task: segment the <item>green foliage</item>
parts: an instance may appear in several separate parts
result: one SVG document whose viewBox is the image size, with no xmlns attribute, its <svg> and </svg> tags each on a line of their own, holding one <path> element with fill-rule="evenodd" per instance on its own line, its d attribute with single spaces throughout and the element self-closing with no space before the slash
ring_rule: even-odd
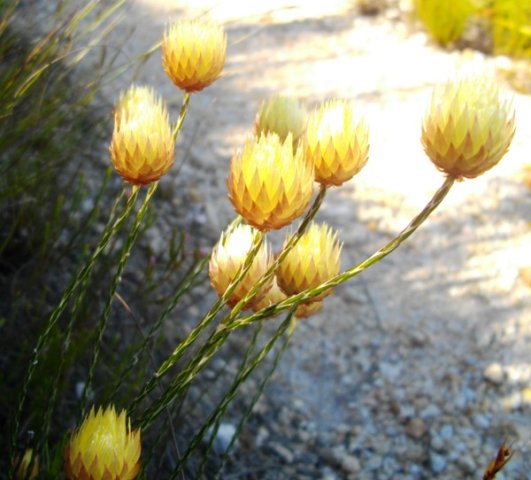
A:
<svg viewBox="0 0 531 480">
<path fill-rule="evenodd" d="M 460 0 L 450 1 L 428 0 L 415 0 L 415 6 L 417 14 L 432 37 L 442 45 L 446 45 L 461 38 L 467 25 L 467 21 L 473 16 L 486 22 L 487 34 L 492 36 L 493 50 L 494 54 L 508 55 L 514 58 L 531 58 L 531 2 L 519 0 Z"/>
<path fill-rule="evenodd" d="M 73 8 L 69 1 L 57 2 L 57 10 L 49 17 L 34 15 L 37 6 L 15 0 L 1 0 L 0 5 L 0 183 L 0 305 L 2 320 L 0 345 L 2 370 L 0 377 L 0 424 L 5 426 L 0 434 L 1 451 L 6 451 L 8 415 L 12 412 L 28 358 L 51 302 L 55 301 L 72 267 L 86 256 L 95 224 L 100 215 L 100 206 L 109 186 L 110 171 L 97 164 L 102 151 L 93 147 L 99 143 L 108 123 L 95 113 L 91 104 L 96 97 L 101 76 L 109 67 L 104 55 L 91 61 L 93 68 L 81 72 L 80 67 L 96 42 L 100 42 L 107 31 L 105 27 L 114 23 L 113 14 L 124 0 L 114 0 L 102 9 L 99 1 L 88 1 L 80 9 Z M 31 396 L 30 410 L 38 416 L 46 411 L 51 391 L 64 388 L 64 377 L 50 374 L 79 359 L 78 350 L 84 347 L 86 338 L 76 336 L 67 350 L 63 348 L 64 339 L 58 330 L 50 333 L 46 355 L 38 364 L 39 379 Z M 98 181 L 87 181 L 93 172 L 98 172 Z M 66 416 L 57 428 L 65 429 L 68 420 Z M 0 469 L 5 470 L 5 458 L 0 458 Z M 23 434 L 19 439 L 23 444 L 28 440 Z M 50 25 L 48 29 L 43 26 L 47 21 Z"/>
<path fill-rule="evenodd" d="M 494 0 L 491 7 L 487 12 L 491 14 L 492 32 L 494 47 L 494 53 L 499 54 L 506 55 L 517 58 L 531 58 L 531 3 L 527 1 L 515 0 Z"/>
<path fill-rule="evenodd" d="M 434 39 L 442 45 L 446 45 L 460 38 L 465 28 L 468 19 L 475 12 L 475 6 L 472 0 L 454 0 L 450 1 L 432 0 L 415 0 L 415 6 L 419 17 L 430 34 Z"/>
</svg>

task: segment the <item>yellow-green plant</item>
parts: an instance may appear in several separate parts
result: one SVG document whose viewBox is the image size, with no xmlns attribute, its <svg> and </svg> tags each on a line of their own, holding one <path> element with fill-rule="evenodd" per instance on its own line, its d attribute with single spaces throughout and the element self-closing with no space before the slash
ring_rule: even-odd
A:
<svg viewBox="0 0 531 480">
<path fill-rule="evenodd" d="M 476 8 L 474 0 L 415 0 L 415 5 L 417 14 L 432 37 L 442 45 L 446 45 L 458 39 L 463 32 L 469 18 L 474 12 Z"/>
<path fill-rule="evenodd" d="M 488 6 L 485 13 L 489 16 L 492 26 L 492 34 L 495 54 L 507 55 L 512 57 L 528 59 L 531 58 L 531 3 L 527 1 L 517 0 L 493 0 L 492 4 Z"/>
</svg>

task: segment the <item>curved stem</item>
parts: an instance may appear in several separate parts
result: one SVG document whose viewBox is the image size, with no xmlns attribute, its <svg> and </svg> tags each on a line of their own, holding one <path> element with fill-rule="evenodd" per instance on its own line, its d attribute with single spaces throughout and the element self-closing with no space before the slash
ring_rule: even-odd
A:
<svg viewBox="0 0 531 480">
<path fill-rule="evenodd" d="M 264 309 L 251 315 L 241 318 L 233 322 L 228 328 L 231 331 L 257 320 L 274 315 L 291 308 L 295 305 L 308 301 L 359 274 L 388 255 L 401 245 L 408 237 L 412 235 L 429 216 L 439 205 L 445 197 L 451 188 L 455 180 L 453 177 L 447 177 L 444 182 L 421 212 L 392 240 L 364 261 L 337 275 L 332 278 L 318 287 L 304 291 L 272 306 Z"/>
<path fill-rule="evenodd" d="M 260 232 L 256 231 L 253 240 L 253 244 L 243 265 L 236 277 L 229 285 L 224 293 L 200 322 L 175 349 L 166 359 L 161 365 L 157 371 L 144 387 L 140 394 L 134 399 L 128 410 L 130 412 L 135 409 L 141 400 L 154 389 L 160 379 L 182 356 L 187 348 L 196 341 L 200 334 L 210 323 L 221 309 L 231 297 L 235 290 L 250 268 L 255 257 L 259 251 L 264 240 L 264 235 Z"/>
<path fill-rule="evenodd" d="M 223 417 L 230 403 L 237 393 L 241 385 L 264 359 L 273 347 L 277 340 L 290 328 L 290 336 L 294 329 L 294 323 L 292 326 L 293 312 L 290 312 L 274 334 L 267 342 L 253 357 L 249 362 L 240 369 L 229 390 L 223 398 L 218 404 L 202 427 L 189 444 L 185 453 L 174 470 L 170 478 L 171 480 L 175 479 L 182 469 L 190 456 L 202 440 L 209 427 Z"/>
<path fill-rule="evenodd" d="M 188 109 L 189 101 L 190 103 L 191 94 L 185 91 L 178 119 L 174 126 L 173 132 L 172 133 L 175 141 L 182 128 Z"/>
<path fill-rule="evenodd" d="M 103 311 L 98 325 L 97 338 L 94 348 L 86 382 L 83 391 L 80 404 L 82 417 L 84 415 L 90 389 L 95 370 L 97 364 L 105 330 L 110 313 L 113 300 L 117 289 L 122 277 L 123 272 L 131 251 L 138 237 L 142 223 L 147 211 L 150 201 L 156 190 L 158 183 L 154 181 L 149 187 L 143 202 L 137 214 L 132 228 L 122 249 L 117 268 L 112 280 L 111 285 Z M 138 190 L 139 186 L 133 187 Z"/>
<path fill-rule="evenodd" d="M 121 227 L 131 212 L 139 192 L 134 190 L 121 214 L 111 226 L 103 232 L 98 245 L 90 258 L 83 267 L 72 280 L 64 292 L 61 299 L 51 314 L 47 322 L 44 330 L 39 337 L 33 351 L 33 355 L 25 376 L 13 420 L 13 427 L 11 432 L 9 448 L 10 448 L 10 459 L 16 448 L 16 440 L 20 426 L 20 420 L 30 384 L 38 364 L 40 355 L 45 346 L 52 331 L 65 309 L 72 295 L 90 274 L 97 259 L 105 249 L 111 239 Z M 10 474 L 12 475 L 12 467 L 10 467 Z"/>
<path fill-rule="evenodd" d="M 182 392 L 193 379 L 208 363 L 227 338 L 234 320 L 248 302 L 256 293 L 274 274 L 279 264 L 300 239 L 309 224 L 315 216 L 326 194 L 326 186 L 321 186 L 319 193 L 310 209 L 294 235 L 290 239 L 281 253 L 273 264 L 246 297 L 239 302 L 221 322 L 206 342 L 171 383 L 164 394 L 144 411 L 139 421 L 140 427 L 145 428 L 151 424 L 164 407 L 175 399 Z M 179 359 L 185 351 L 181 347 L 184 343 L 188 343 L 185 347 L 192 343 L 188 338 L 179 346 Z M 154 387 L 156 378 L 152 378 L 153 385 L 148 385 L 151 391 Z M 196 329 L 204 329 L 203 320 Z M 145 397 L 144 390 L 140 396 Z M 135 399 L 134 406 L 139 402 Z M 176 363 L 172 360 L 171 366 Z M 196 341 L 196 335 L 192 340 Z M 195 330 L 189 336 L 193 334 Z"/>
</svg>

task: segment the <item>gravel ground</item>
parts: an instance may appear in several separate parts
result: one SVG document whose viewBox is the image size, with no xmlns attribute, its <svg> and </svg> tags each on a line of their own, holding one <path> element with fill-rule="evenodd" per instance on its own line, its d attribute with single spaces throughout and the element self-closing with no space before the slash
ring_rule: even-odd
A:
<svg viewBox="0 0 531 480">
<path fill-rule="evenodd" d="M 398 252 L 336 291 L 321 313 L 299 324 L 280 366 L 252 418 L 226 478 L 299 479 L 437 479 L 478 478 L 504 439 L 511 441 L 516 454 L 500 479 L 526 479 L 531 468 L 531 290 L 526 268 L 531 264 L 531 192 L 521 180 L 522 164 L 530 158 L 531 97 L 514 93 L 518 130 L 511 150 L 498 167 L 478 179 L 457 184 L 432 218 Z M 159 201 L 168 219 L 193 226 L 206 244 L 212 244 L 234 214 L 225 187 L 230 157 L 248 135 L 261 100 L 276 93 L 296 96 L 310 108 L 329 97 L 354 99 L 372 127 L 369 165 L 349 184 L 329 193 L 319 216 L 337 228 L 345 245 L 343 259 L 345 268 L 363 259 L 394 236 L 425 204 L 444 179 L 424 156 L 419 140 L 421 119 L 433 87 L 464 65 L 474 64 L 491 68 L 504 61 L 471 51 L 446 51 L 434 45 L 394 2 L 374 16 L 362 16 L 353 1 L 308 2 L 277 0 L 267 2 L 130 0 L 123 22 L 107 45 L 127 61 L 156 43 L 169 20 L 206 13 L 225 23 L 230 41 L 225 75 L 214 86 L 194 96 L 179 146 L 180 173 L 162 180 Z M 140 71 L 137 80 L 157 87 L 177 113 L 181 98 L 160 67 L 160 55 L 155 54 Z M 113 100 L 129 82 L 130 73 L 108 86 L 107 95 Z M 165 229 L 160 225 L 149 235 L 154 249 L 162 248 Z"/>
</svg>

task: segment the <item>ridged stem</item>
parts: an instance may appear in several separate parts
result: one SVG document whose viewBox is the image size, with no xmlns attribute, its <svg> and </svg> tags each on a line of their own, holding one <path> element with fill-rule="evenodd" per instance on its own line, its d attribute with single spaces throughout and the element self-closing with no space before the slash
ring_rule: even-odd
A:
<svg viewBox="0 0 531 480">
<path fill-rule="evenodd" d="M 149 407 L 142 415 L 139 421 L 139 425 L 144 428 L 151 424 L 160 412 L 182 392 L 193 379 L 208 363 L 227 337 L 224 332 L 228 333 L 227 326 L 232 324 L 234 320 L 248 302 L 258 291 L 274 274 L 280 263 L 296 244 L 319 209 L 326 194 L 326 187 L 322 185 L 314 202 L 296 232 L 290 239 L 285 247 L 273 264 L 245 298 L 241 300 L 221 322 L 206 342 L 170 384 L 165 393 Z M 150 390 L 153 390 L 156 378 L 154 378 L 149 386 Z M 179 353 L 179 359 L 185 351 L 183 347 Z M 214 307 L 216 313 L 222 307 L 216 308 L 218 301 Z M 197 327 L 201 331 L 205 327 L 201 324 Z M 190 343 L 187 338 L 183 343 Z M 142 397 L 146 396 L 143 391 Z M 174 360 L 171 365 L 176 364 Z M 135 400 L 135 405 L 139 402 Z M 227 298 L 231 297 L 232 293 Z"/>
<path fill-rule="evenodd" d="M 280 361 L 288 346 L 292 335 L 295 329 L 295 323 L 293 325 L 288 331 L 281 346 L 275 355 L 272 366 L 264 377 L 258 388 L 238 423 L 236 430 L 229 443 L 226 450 L 223 455 L 219 469 L 216 478 L 220 478 L 223 468 L 227 461 L 234 445 L 241 433 L 255 406 L 261 397 L 267 385 L 278 366 Z M 296 322 L 296 317 L 293 321 Z"/>
<path fill-rule="evenodd" d="M 212 431 L 209 434 L 209 439 L 208 444 L 203 454 L 203 459 L 200 465 L 197 475 L 198 478 L 202 478 L 209 454 L 213 448 L 214 442 L 219 430 L 223 416 L 218 416 L 215 421 L 213 419 L 207 429 L 212 427 Z M 257 322 L 252 338 L 247 347 L 237 372 L 238 376 L 242 372 L 255 348 L 264 322 Z M 181 459 L 180 462 L 184 467 L 185 460 Z"/>
<path fill-rule="evenodd" d="M 165 361 L 161 365 L 155 374 L 146 384 L 141 392 L 135 399 L 130 406 L 128 410 L 130 412 L 136 408 L 142 399 L 154 389 L 160 379 L 182 356 L 188 347 L 194 343 L 204 329 L 208 326 L 218 313 L 231 297 L 237 287 L 249 270 L 264 241 L 264 235 L 260 232 L 256 231 L 254 235 L 252 247 L 241 269 L 234 279 L 229 285 L 224 293 L 213 306 L 200 322 L 175 349 Z"/>
<path fill-rule="evenodd" d="M 144 337 L 142 344 L 135 353 L 131 361 L 118 376 L 118 379 L 110 395 L 111 398 L 114 397 L 129 374 L 138 363 L 142 355 L 146 350 L 168 316 L 173 311 L 181 297 L 193 286 L 196 279 L 201 273 L 208 262 L 208 258 L 204 258 L 190 268 L 183 279 L 179 284 L 177 289 L 170 302 L 158 319 L 151 327 L 148 332 Z"/>
<path fill-rule="evenodd" d="M 162 397 L 154 402 L 144 416 L 146 422 L 143 426 L 149 425 L 160 412 L 162 407 L 176 398 L 184 388 L 188 385 L 225 341 L 232 331 L 258 320 L 264 319 L 293 308 L 309 300 L 357 275 L 392 252 L 404 241 L 422 224 L 444 199 L 454 182 L 453 178 L 447 177 L 444 182 L 421 212 L 391 241 L 366 260 L 329 280 L 318 287 L 304 291 L 272 306 L 255 313 L 228 323 L 221 323 L 205 344 L 188 364 L 186 368 L 174 379 Z"/>
<path fill-rule="evenodd" d="M 412 235 L 429 216 L 439 205 L 445 197 L 451 188 L 455 180 L 453 177 L 447 177 L 444 182 L 421 212 L 392 240 L 364 261 L 352 267 L 346 271 L 335 276 L 314 289 L 309 289 L 296 295 L 294 295 L 279 303 L 248 316 L 233 321 L 227 329 L 231 331 L 253 322 L 279 313 L 314 298 L 322 293 L 331 289 L 343 283 L 362 272 L 388 255 L 401 245 L 408 237 Z"/>
<path fill-rule="evenodd" d="M 176 140 L 184 122 L 188 109 L 189 101 L 190 103 L 191 94 L 185 91 L 178 118 L 174 126 L 173 133 L 172 131 L 174 140 Z"/>
<path fill-rule="evenodd" d="M 21 392 L 13 418 L 13 426 L 11 431 L 9 447 L 9 453 L 11 459 L 16 447 L 16 441 L 20 425 L 20 421 L 29 386 L 32 380 L 39 361 L 39 357 L 48 340 L 51 333 L 65 309 L 72 295 L 85 280 L 91 272 L 96 261 L 108 244 L 110 240 L 121 227 L 130 214 L 134 206 L 138 193 L 137 189 L 133 191 L 121 214 L 111 226 L 103 232 L 98 245 L 90 258 L 83 267 L 70 282 L 59 302 L 51 314 L 47 322 L 44 330 L 39 337 L 33 351 L 33 355 L 22 384 Z M 13 476 L 13 468 L 11 463 L 9 474 Z"/>
<path fill-rule="evenodd" d="M 87 290 L 93 268 L 93 265 L 88 271 L 86 279 L 81 284 L 79 288 L 78 293 L 75 297 L 71 314 L 67 326 L 64 340 L 63 340 L 59 366 L 58 366 L 56 376 L 53 383 L 52 390 L 45 415 L 44 416 L 43 427 L 41 437 L 38 444 L 40 447 L 47 438 L 58 392 L 59 383 L 62 372 L 65 365 L 68 351 L 75 322 L 79 311 L 83 303 Z M 115 218 L 118 207 L 122 200 L 125 194 L 125 188 L 122 188 L 117 196 L 113 205 L 106 225 L 104 231 L 108 229 L 112 224 L 113 219 Z M 37 452 L 41 449 L 37 448 Z"/>
<path fill-rule="evenodd" d="M 227 393 L 211 414 L 203 426 L 189 444 L 185 453 L 172 473 L 170 480 L 174 480 L 181 471 L 189 457 L 201 441 L 204 435 L 210 426 L 224 415 L 228 406 L 236 394 L 241 385 L 264 359 L 273 347 L 279 337 L 281 337 L 292 323 L 293 312 L 292 311 L 282 323 L 275 333 L 244 368 L 241 369 Z"/>
<path fill-rule="evenodd" d="M 158 183 L 154 181 L 149 187 L 142 204 L 136 216 L 131 230 L 122 249 L 115 274 L 112 279 L 106 302 L 98 325 L 97 338 L 94 348 L 92 358 L 88 372 L 87 380 L 84 387 L 80 403 L 81 413 L 84 416 L 89 393 L 102 344 L 104 334 L 110 313 L 115 294 L 122 277 L 123 271 L 128 260 L 132 249 L 138 237 L 143 220 L 146 214 L 151 200 L 156 190 Z M 139 187 L 135 185 L 134 190 L 138 191 Z"/>
</svg>

